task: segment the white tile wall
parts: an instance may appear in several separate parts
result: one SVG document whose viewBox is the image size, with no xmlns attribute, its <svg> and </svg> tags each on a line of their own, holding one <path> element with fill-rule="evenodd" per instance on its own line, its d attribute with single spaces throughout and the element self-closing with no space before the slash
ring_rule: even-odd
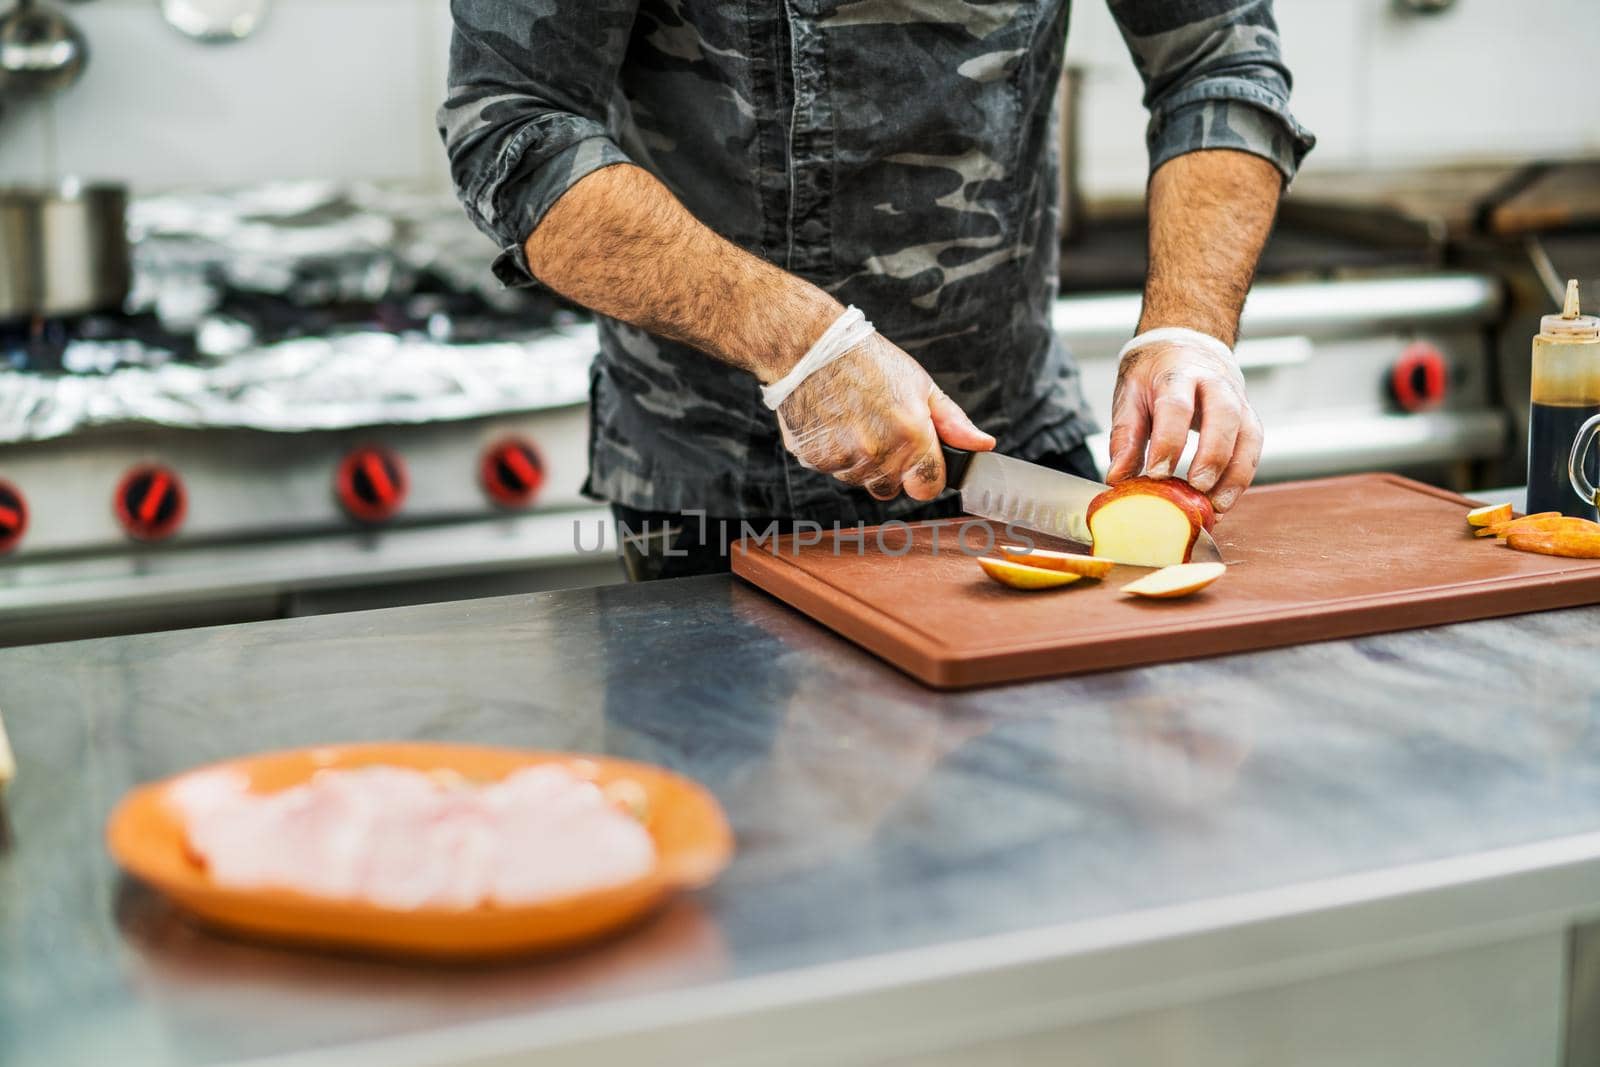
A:
<svg viewBox="0 0 1600 1067">
<path fill-rule="evenodd" d="M 1298 120 L 1318 136 L 1318 145 L 1308 162 L 1320 166 L 1361 164 L 1364 97 L 1366 93 L 1364 43 L 1367 18 L 1375 3 L 1381 5 L 1391 0 L 1277 0 L 1275 7 L 1285 58 L 1294 77 L 1291 105 Z"/>
<path fill-rule="evenodd" d="M 1307 166 L 1335 169 L 1600 153 L 1600 96 L 1595 92 L 1594 57 L 1600 54 L 1600 9 L 1595 0 L 1459 0 L 1453 10 L 1437 16 L 1404 15 L 1392 0 L 1277 0 L 1275 7 L 1286 57 L 1295 77 L 1293 110 L 1320 140 Z M 1102 0 L 1077 0 L 1072 18 L 1068 59 L 1085 67 L 1082 182 L 1089 195 L 1137 191 L 1144 181 L 1142 90 Z"/>
<path fill-rule="evenodd" d="M 184 39 L 161 21 L 154 0 L 100 0 L 67 8 L 91 40 L 94 55 L 83 83 L 52 101 L 8 104 L 0 117 L 0 181 L 40 180 L 55 174 L 126 178 L 142 188 L 243 183 L 268 178 L 316 176 L 401 179 L 444 186 L 448 179 L 431 120 L 443 87 L 449 25 L 448 0 L 278 0 L 258 35 L 237 45 L 207 46 Z M 1459 0 L 1455 10 L 1432 19 L 1398 15 L 1393 0 L 1276 0 L 1286 53 L 1296 76 L 1295 109 L 1321 140 L 1310 165 L 1320 168 L 1600 152 L 1600 111 L 1593 88 L 1593 56 L 1600 54 L 1600 24 L 1593 0 Z M 1141 85 L 1102 0 L 1076 0 L 1068 55 L 1086 70 L 1082 117 L 1083 185 L 1091 195 L 1137 191 L 1145 179 Z"/>
<path fill-rule="evenodd" d="M 424 111 L 424 118 L 427 129 L 427 149 L 421 179 L 438 188 L 448 188 L 450 184 L 448 162 L 435 130 L 434 112 L 445 96 L 447 84 L 449 43 L 452 26 L 448 0 L 419 0 L 423 10 L 424 48 L 428 61 Z"/>
<path fill-rule="evenodd" d="M 1143 187 L 1147 166 L 1144 133 L 1147 117 L 1141 102 L 1143 86 L 1104 0 L 1074 0 L 1068 35 L 1068 62 L 1083 69 L 1079 113 L 1079 180 L 1088 195 Z"/>
<path fill-rule="evenodd" d="M 442 174 L 430 115 L 443 84 L 439 0 L 277 0 L 257 34 L 242 42 L 212 45 L 190 41 L 163 23 L 154 0 L 101 0 L 67 10 L 91 41 L 91 62 L 81 83 L 50 101 L 21 104 L 0 121 L 0 176 L 50 172 L 97 178 L 124 177 L 145 188 L 242 183 L 272 178 L 329 176 L 411 180 Z M 59 145 L 53 162 L 29 127 L 52 121 Z"/>
<path fill-rule="evenodd" d="M 1460 0 L 1460 15 L 1433 20 L 1401 20 L 1385 8 L 1375 12 L 1367 57 L 1369 77 L 1366 124 L 1370 157 L 1376 161 L 1422 159 L 1445 155 L 1463 158 L 1497 158 L 1542 153 L 1600 153 L 1600 94 L 1596 68 L 1600 61 L 1600 2 L 1585 0 Z"/>
<path fill-rule="evenodd" d="M 34 183 L 49 180 L 51 168 L 49 161 L 53 155 L 50 135 L 52 131 L 49 102 L 21 105 L 7 101 L 0 101 L 0 183 Z"/>
</svg>

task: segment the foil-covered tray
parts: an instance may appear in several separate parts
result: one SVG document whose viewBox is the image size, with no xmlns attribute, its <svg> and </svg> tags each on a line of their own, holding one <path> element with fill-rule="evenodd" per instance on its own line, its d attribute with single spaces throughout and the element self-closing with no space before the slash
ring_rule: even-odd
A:
<svg viewBox="0 0 1600 1067">
<path fill-rule="evenodd" d="M 49 440 L 92 428 L 123 424 L 294 432 L 451 420 L 583 403 L 587 398 L 589 366 L 598 348 L 594 326 L 565 311 L 549 293 L 503 289 L 487 269 L 497 249 L 472 227 L 449 194 L 322 182 L 284 182 L 231 191 L 159 195 L 134 200 L 128 211 L 134 279 L 123 311 L 92 323 L 44 323 L 66 339 L 49 348 L 54 364 L 0 358 L 0 443 Z"/>
<path fill-rule="evenodd" d="M 416 336 L 371 332 L 289 340 L 236 355 L 213 367 L 171 362 L 155 367 L 126 367 L 104 375 L 45 376 L 21 372 L 0 372 L 0 442 L 41 441 L 91 428 L 136 423 L 185 428 L 236 428 L 292 432 L 463 419 L 576 404 L 587 400 L 589 367 L 597 348 L 595 326 L 584 322 L 521 341 L 447 344 Z"/>
</svg>

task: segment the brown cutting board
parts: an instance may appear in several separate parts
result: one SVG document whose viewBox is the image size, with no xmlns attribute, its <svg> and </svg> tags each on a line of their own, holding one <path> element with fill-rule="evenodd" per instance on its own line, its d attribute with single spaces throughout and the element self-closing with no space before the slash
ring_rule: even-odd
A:
<svg viewBox="0 0 1600 1067">
<path fill-rule="evenodd" d="M 1190 598 L 1158 602 L 1122 595 L 1118 588 L 1146 570 L 1118 567 L 1106 578 L 1039 592 L 1014 591 L 985 577 L 972 557 L 952 548 L 966 522 L 970 546 L 982 550 L 988 523 L 968 518 L 910 526 L 911 551 L 895 556 L 908 537 L 906 528 L 886 528 L 882 552 L 871 529 L 859 549 L 853 538 L 794 548 L 793 537 L 735 546 L 734 572 L 929 685 L 952 688 L 1134 666 L 1600 602 L 1600 562 L 1533 555 L 1470 536 L 1464 517 L 1472 501 L 1395 475 L 1367 474 L 1252 489 L 1213 531 L 1230 571 L 1212 587 Z M 937 530 L 941 551 L 931 550 Z"/>
</svg>

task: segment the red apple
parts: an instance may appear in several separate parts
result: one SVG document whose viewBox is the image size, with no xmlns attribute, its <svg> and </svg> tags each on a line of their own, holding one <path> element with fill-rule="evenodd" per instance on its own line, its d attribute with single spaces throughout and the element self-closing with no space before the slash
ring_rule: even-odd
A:
<svg viewBox="0 0 1600 1067">
<path fill-rule="evenodd" d="M 1094 498 L 1087 509 L 1087 519 L 1093 543 L 1093 555 L 1129 565 L 1158 567 L 1188 562 L 1200 531 L 1213 528 L 1216 516 L 1208 498 L 1181 479 L 1138 477 L 1119 483 Z"/>
</svg>

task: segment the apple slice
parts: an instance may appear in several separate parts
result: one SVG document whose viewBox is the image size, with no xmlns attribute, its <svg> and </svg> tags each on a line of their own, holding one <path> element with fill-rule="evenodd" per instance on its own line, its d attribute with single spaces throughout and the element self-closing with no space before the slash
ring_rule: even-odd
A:
<svg viewBox="0 0 1600 1067">
<path fill-rule="evenodd" d="M 1063 586 L 1079 581 L 1082 575 L 1020 564 L 993 557 L 982 557 L 977 561 L 988 576 L 1004 585 L 1023 590 L 1039 590 Z"/>
<path fill-rule="evenodd" d="M 1008 562 L 1039 568 L 1062 571 L 1094 579 L 1101 578 L 1115 566 L 1115 561 L 1080 554 L 1041 549 L 1024 549 L 1019 546 L 1003 545 L 998 547 L 1001 555 Z"/>
<path fill-rule="evenodd" d="M 1513 516 L 1513 510 L 1509 503 L 1487 505 L 1470 510 L 1467 515 L 1467 521 L 1470 526 L 1477 527 L 1483 527 L 1510 520 Z"/>
<path fill-rule="evenodd" d="M 1092 555 L 1131 565 L 1157 567 L 1188 562 L 1201 529 L 1211 530 L 1216 516 L 1207 497 L 1181 479 L 1140 477 L 1124 481 L 1093 498 L 1088 508 L 1087 519 L 1093 543 Z"/>
<path fill-rule="evenodd" d="M 1122 592 L 1142 597 L 1166 599 L 1186 596 L 1205 588 L 1223 575 L 1227 568 L 1223 563 L 1206 562 L 1174 565 L 1165 567 L 1121 587 Z"/>
</svg>

